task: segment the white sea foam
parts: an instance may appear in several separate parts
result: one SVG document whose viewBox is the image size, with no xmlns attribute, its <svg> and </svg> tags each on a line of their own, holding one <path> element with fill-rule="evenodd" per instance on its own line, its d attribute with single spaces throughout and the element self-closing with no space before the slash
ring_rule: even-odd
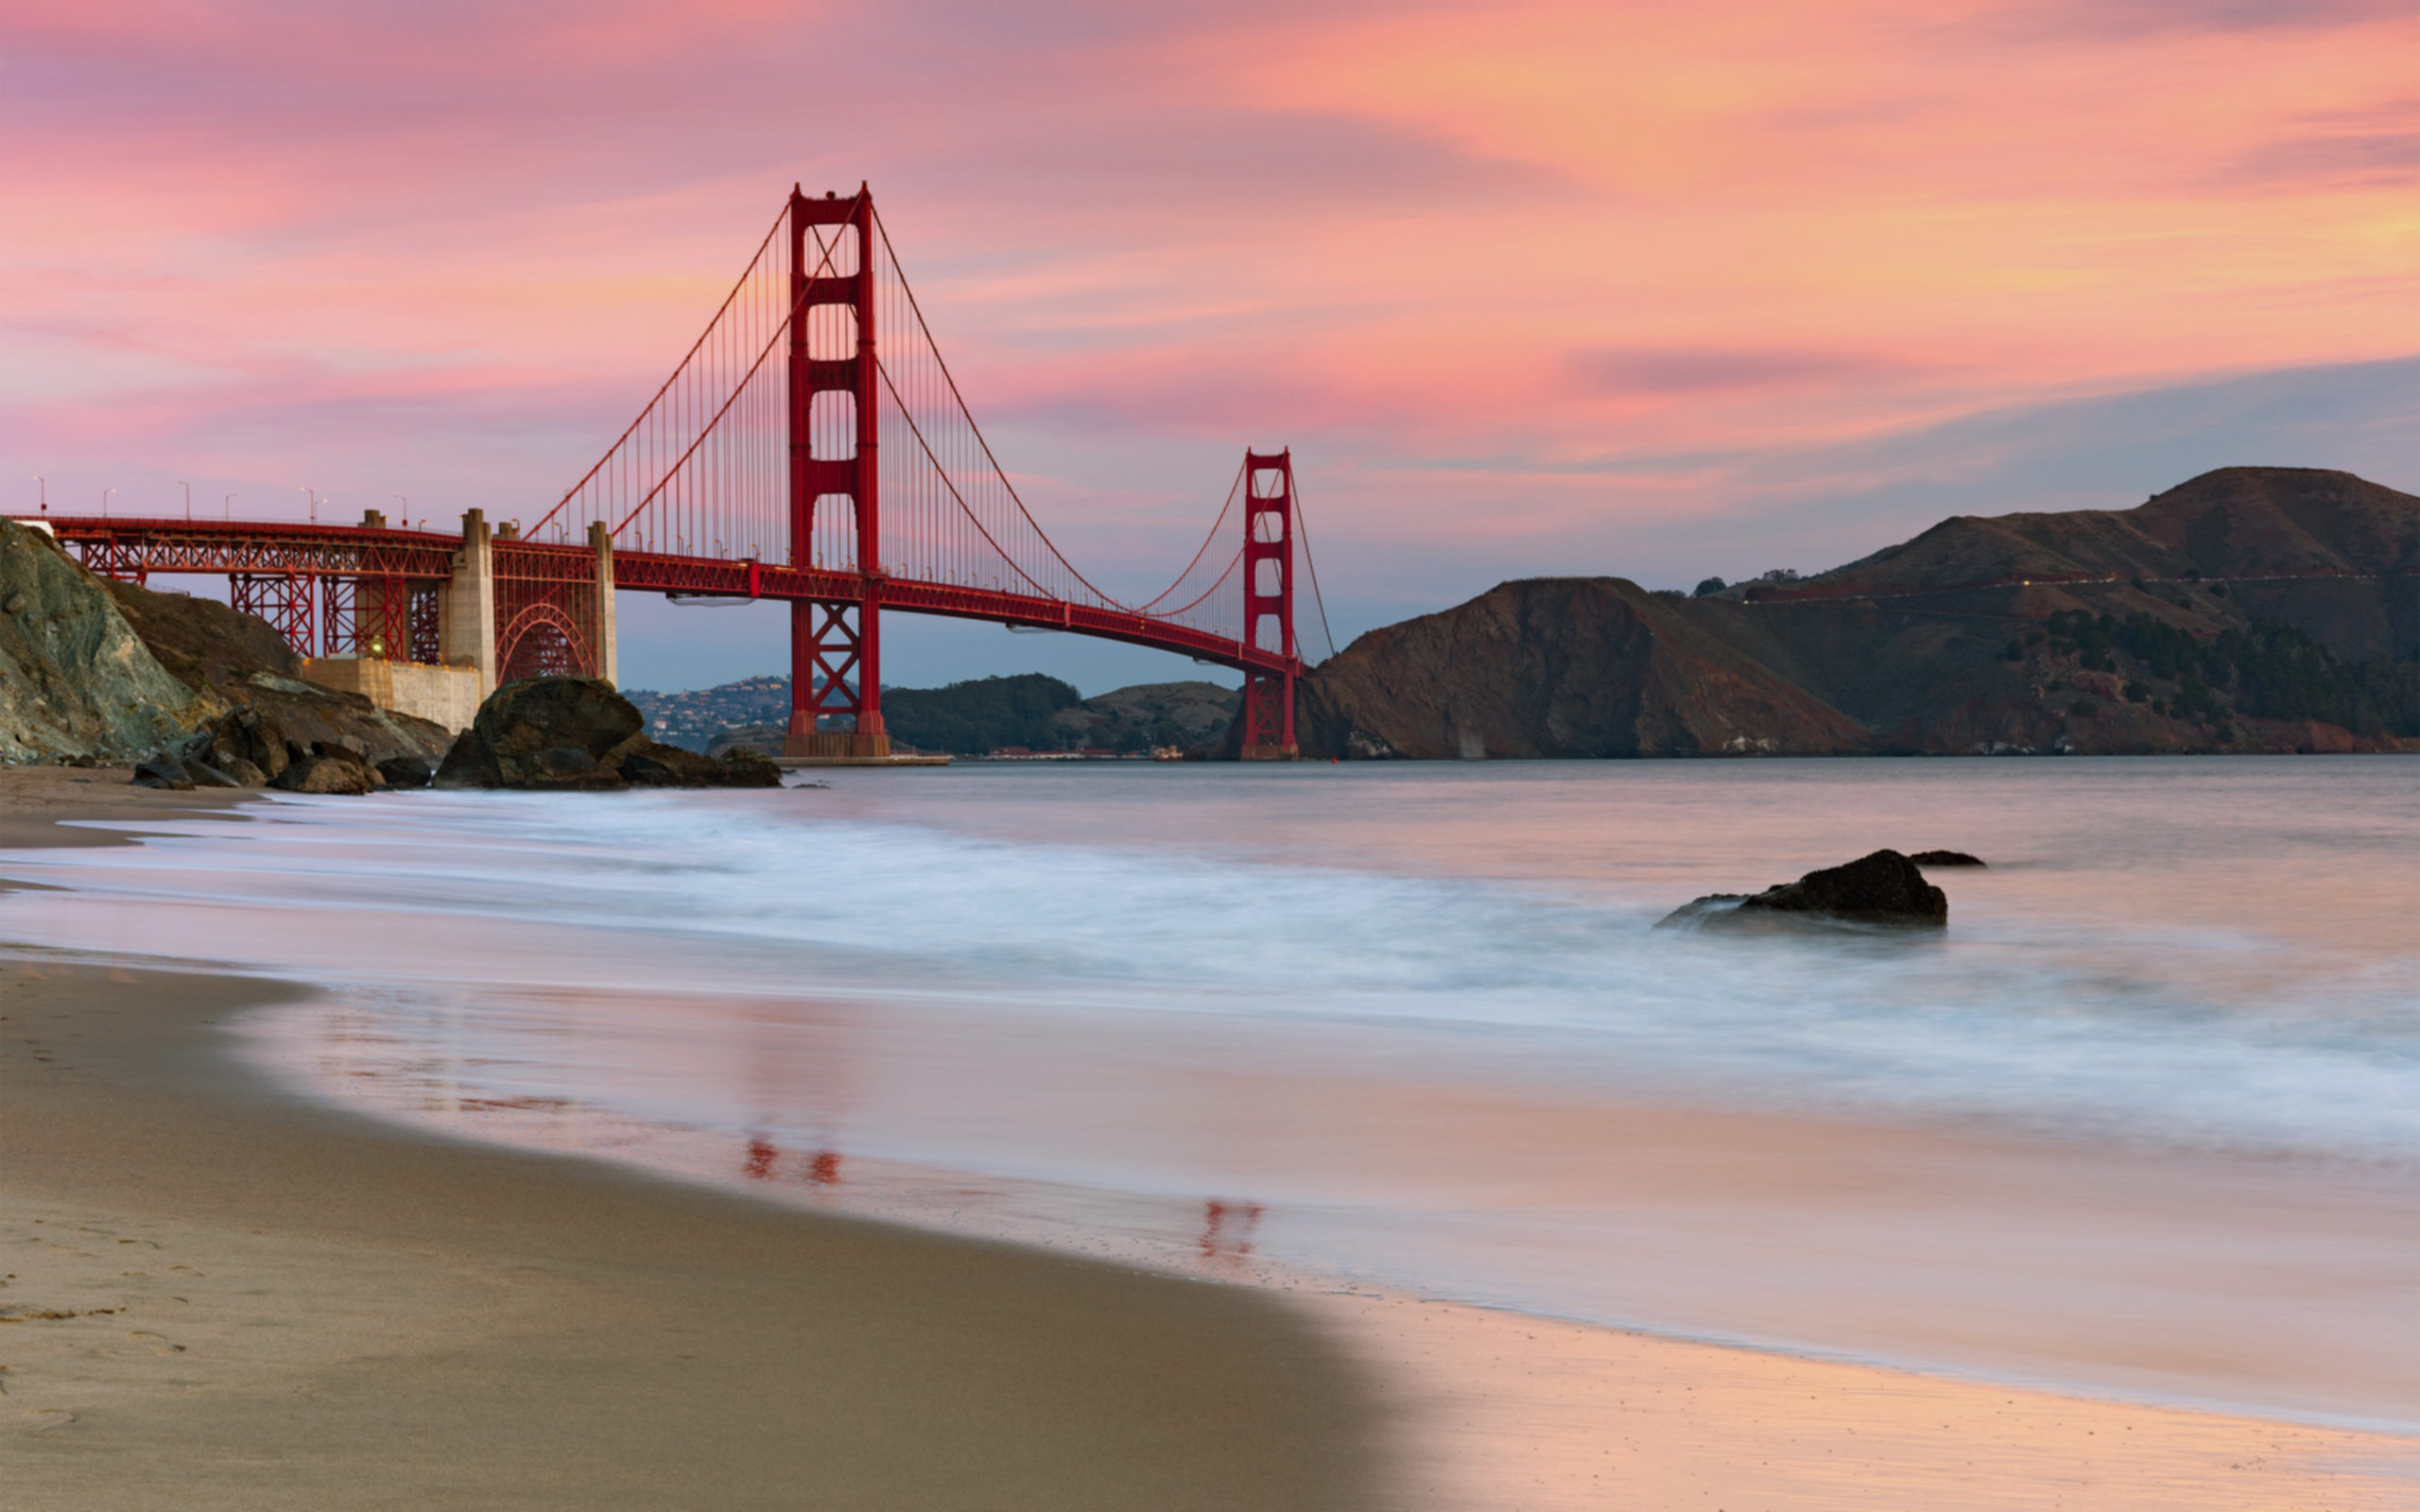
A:
<svg viewBox="0 0 2420 1512">
<path fill-rule="evenodd" d="M 441 918 L 594 934 L 596 948 L 544 959 L 602 985 L 708 993 L 799 983 L 983 1001 L 1013 1013 L 1019 1003 L 1426 1026 L 1536 1057 L 1554 1075 L 1776 1106 L 1991 1119 L 2040 1131 L 2208 1148 L 2420 1162 L 2420 1021 L 2411 942 L 2386 936 L 2369 947 L 2145 910 L 2127 898 L 2127 876 L 2069 868 L 2052 906 L 2000 906 L 1977 873 L 1944 873 L 1960 901 L 1947 936 L 1713 937 L 1649 927 L 1671 902 L 1618 870 L 1514 878 L 1374 865 L 1309 867 L 1150 845 L 1073 844 L 966 833 L 895 817 L 833 816 L 808 793 L 776 806 L 644 793 L 614 796 L 430 795 L 367 807 L 343 800 L 284 800 L 268 824 L 200 826 L 140 850 L 36 854 L 29 862 L 99 886 L 279 909 L 366 912 L 408 936 Z M 379 970 L 471 981 L 518 974 L 510 942 L 475 948 L 467 937 Z M 285 947 L 263 942 L 247 965 L 275 969 Z"/>
</svg>

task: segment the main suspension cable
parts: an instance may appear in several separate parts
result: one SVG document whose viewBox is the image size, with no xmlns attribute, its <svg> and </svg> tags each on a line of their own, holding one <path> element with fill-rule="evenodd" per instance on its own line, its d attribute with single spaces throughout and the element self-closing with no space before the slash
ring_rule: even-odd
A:
<svg viewBox="0 0 2420 1512">
<path fill-rule="evenodd" d="M 746 268 L 700 337 L 639 415 L 583 477 L 527 533 L 533 539 L 605 466 L 642 425 L 693 361 L 762 262 L 766 251 L 779 232 L 789 209 L 786 201 Z"/>
<path fill-rule="evenodd" d="M 1294 509 L 1297 524 L 1303 536 L 1304 557 L 1314 592 L 1314 598 L 1331 659 L 1338 654 L 1325 612 L 1317 575 L 1315 558 L 1308 534 L 1306 518 L 1298 478 L 1294 478 Z"/>
<path fill-rule="evenodd" d="M 791 303 L 788 317 L 776 331 L 731 393 L 688 446 L 610 534 L 617 537 L 672 481 L 749 387 L 759 368 L 786 335 L 811 292 L 813 279 L 823 275 L 831 266 L 833 254 L 840 243 L 837 236 L 818 263 L 817 270 L 803 286 Z"/>
</svg>

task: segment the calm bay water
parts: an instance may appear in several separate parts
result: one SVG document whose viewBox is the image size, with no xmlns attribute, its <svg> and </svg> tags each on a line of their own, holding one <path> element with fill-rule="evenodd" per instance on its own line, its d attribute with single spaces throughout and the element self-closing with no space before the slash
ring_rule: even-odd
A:
<svg viewBox="0 0 2420 1512">
<path fill-rule="evenodd" d="M 139 848 L 0 855 L 0 872 L 64 887 L 0 900 L 0 936 L 40 945 L 225 962 L 320 984 L 325 996 L 256 1025 L 258 1054 L 315 1091 L 475 1134 L 638 1159 L 695 1177 L 772 1181 L 792 1197 L 1041 1241 L 1240 1258 L 1570 1316 L 2102 1390 L 2396 1424 L 2420 1421 L 2420 761 L 2367 759 L 1000 766 L 836 774 L 829 788 L 752 794 L 425 795 L 278 801 L 253 823 L 187 822 Z M 1991 868 L 1935 873 L 1952 899 L 1947 936 L 1716 937 L 1651 926 L 1698 893 L 1750 890 L 1885 846 L 1976 851 Z"/>
</svg>

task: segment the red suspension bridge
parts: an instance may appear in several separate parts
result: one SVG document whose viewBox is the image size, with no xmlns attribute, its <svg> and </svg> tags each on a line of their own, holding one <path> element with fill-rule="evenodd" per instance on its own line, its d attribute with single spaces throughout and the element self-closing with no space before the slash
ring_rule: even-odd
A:
<svg viewBox="0 0 2420 1512">
<path fill-rule="evenodd" d="M 791 755 L 880 757 L 890 752 L 881 714 L 881 617 L 886 609 L 1074 632 L 1172 651 L 1244 673 L 1243 751 L 1248 760 L 1292 757 L 1294 684 L 1303 668 L 1295 624 L 1295 572 L 1309 568 L 1289 452 L 1247 454 L 1207 538 L 1167 588 L 1147 599 L 1122 601 L 1098 587 L 1054 543 L 992 451 L 942 357 L 865 188 L 851 197 L 792 195 L 700 337 L 603 457 L 525 531 L 465 513 L 459 533 L 392 527 L 373 511 L 358 526 L 272 522 L 51 517 L 50 525 L 95 573 L 141 582 L 157 574 L 226 574 L 234 606 L 264 616 L 303 655 L 451 665 L 476 671 L 481 694 L 515 678 L 557 671 L 615 676 L 614 593 L 639 590 L 683 599 L 772 599 L 791 604 Z"/>
</svg>

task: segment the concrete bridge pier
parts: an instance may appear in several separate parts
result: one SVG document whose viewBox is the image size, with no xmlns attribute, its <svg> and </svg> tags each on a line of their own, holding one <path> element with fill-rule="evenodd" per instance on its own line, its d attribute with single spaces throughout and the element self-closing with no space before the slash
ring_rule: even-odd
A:
<svg viewBox="0 0 2420 1512">
<path fill-rule="evenodd" d="M 589 638 L 594 662 L 594 675 L 618 687 L 614 567 L 611 533 L 600 520 L 589 525 L 589 541 L 596 558 L 596 604 Z"/>
<path fill-rule="evenodd" d="M 474 508 L 462 515 L 462 545 L 454 558 L 452 576 L 441 595 L 440 616 L 440 651 L 447 664 L 472 667 L 477 673 L 479 696 L 483 699 L 497 687 L 496 606 L 492 540 L 483 510 Z"/>
</svg>

